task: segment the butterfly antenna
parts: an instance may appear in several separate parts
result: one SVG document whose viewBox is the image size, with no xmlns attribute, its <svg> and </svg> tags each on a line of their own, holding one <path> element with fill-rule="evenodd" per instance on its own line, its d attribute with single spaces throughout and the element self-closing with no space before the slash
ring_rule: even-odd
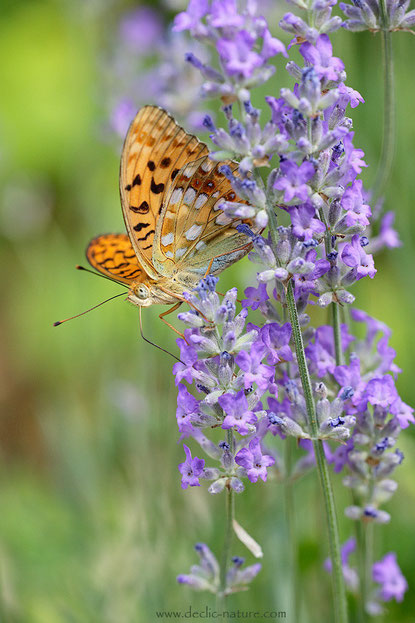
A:
<svg viewBox="0 0 415 623">
<path fill-rule="evenodd" d="M 93 310 L 114 299 L 120 296 L 124 296 L 126 294 L 123 292 L 109 298 L 90 308 L 78 314 L 63 320 L 53 323 L 53 326 L 58 326 L 62 324 L 63 323 L 76 318 L 85 314 Z"/>
<path fill-rule="evenodd" d="M 142 337 L 144 341 L 160 350 L 174 358 L 177 361 L 183 364 L 184 364 L 184 362 L 174 354 L 158 345 L 146 338 L 143 333 L 142 322 L 141 307 L 139 307 L 139 322 L 141 337 Z"/>
<path fill-rule="evenodd" d="M 98 276 L 111 281 L 111 282 L 116 283 L 123 286 L 124 287 L 128 288 L 127 284 L 125 284 L 114 279 L 101 273 L 96 272 L 88 268 L 84 267 L 80 265 L 76 265 L 75 268 L 78 270 L 84 271 L 96 276 Z"/>
</svg>

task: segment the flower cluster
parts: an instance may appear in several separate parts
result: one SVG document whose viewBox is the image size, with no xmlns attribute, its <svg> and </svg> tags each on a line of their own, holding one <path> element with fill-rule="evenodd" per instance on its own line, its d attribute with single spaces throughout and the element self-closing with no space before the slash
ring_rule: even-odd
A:
<svg viewBox="0 0 415 623">
<path fill-rule="evenodd" d="M 248 2 L 244 11 L 239 12 L 236 0 L 213 0 L 210 7 L 208 0 L 190 0 L 187 11 L 178 14 L 175 19 L 173 31 L 190 31 L 191 35 L 197 39 L 213 45 L 216 49 L 220 66 L 219 70 L 205 63 L 193 53 L 186 54 L 186 60 L 200 71 L 205 79 L 202 89 L 202 95 L 210 97 L 221 97 L 225 103 L 231 103 L 239 99 L 244 101 L 246 89 L 254 87 L 267 81 L 275 71 L 275 67 L 268 61 L 278 53 L 286 55 L 285 46 L 277 39 L 271 35 L 267 22 L 263 17 L 256 15 L 256 2 Z"/>
<path fill-rule="evenodd" d="M 353 32 L 367 30 L 374 32 L 385 30 L 395 31 L 400 30 L 407 31 L 414 27 L 415 21 L 415 10 L 407 11 L 411 0 L 405 0 L 402 2 L 388 2 L 380 0 L 354 0 L 352 4 L 340 3 L 340 7 L 348 18 L 343 26 Z"/>
<path fill-rule="evenodd" d="M 192 566 L 190 574 L 182 574 L 177 577 L 177 581 L 181 584 L 189 585 L 193 590 L 202 591 L 206 591 L 216 594 L 219 592 L 220 579 L 220 568 L 217 560 L 206 544 L 199 543 L 194 547 L 199 557 L 199 564 Z M 241 590 L 252 581 L 261 569 L 261 565 L 258 563 L 242 568 L 245 562 L 243 558 L 236 556 L 232 558 L 232 566 L 227 573 L 225 595 Z"/>
<path fill-rule="evenodd" d="M 401 400 L 395 386 L 394 378 L 400 370 L 394 363 L 395 352 L 388 344 L 390 330 L 384 325 L 355 308 L 351 312 L 352 319 L 366 324 L 366 339 L 354 343 L 349 365 L 336 366 L 331 372 L 340 387 L 340 395 L 346 395 L 345 412 L 356 416 L 356 425 L 346 446 L 338 449 L 333 456 L 336 472 L 344 469 L 348 472 L 343 481 L 344 485 L 352 489 L 359 504 L 346 508 L 346 515 L 352 519 L 384 523 L 390 521 L 390 516 L 386 511 L 380 510 L 379 506 L 389 500 L 397 488 L 397 483 L 389 477 L 397 466 L 401 464 L 404 457 L 402 452 L 396 446 L 397 438 L 400 432 L 414 422 L 413 410 Z"/>
<path fill-rule="evenodd" d="M 253 247 L 249 258 L 259 266 L 256 282 L 246 289 L 241 312 L 236 311 L 236 289 L 229 290 L 221 300 L 215 290 L 216 279 L 210 276 L 202 280 L 195 291 L 185 295 L 191 309 L 177 316 L 187 327 L 179 344 L 181 361 L 173 367 L 179 389 L 177 417 L 182 439 L 192 437 L 218 466 L 207 466 L 185 446 L 186 461 L 180 465 L 183 487 L 199 485 L 202 479 L 210 480 L 209 493 L 243 492 L 246 479 L 253 483 L 267 480 L 268 473 L 286 481 L 302 474 L 313 465 L 319 447 L 337 471 L 346 470 L 344 485 L 354 490 L 355 505 L 346 508 L 346 517 L 364 522 L 385 523 L 390 515 L 380 507 L 392 496 L 397 484 L 389 477 L 404 457 L 396 445 L 399 433 L 413 421 L 412 409 L 403 403 L 396 390 L 395 379 L 400 370 L 394 362 L 395 352 L 389 344 L 390 332 L 385 325 L 354 308 L 350 313 L 353 322 L 366 324 L 366 338 L 358 340 L 344 310 L 356 300 L 351 290 L 356 281 L 376 275 L 373 254 L 382 248 L 399 246 L 391 212 L 384 215 L 375 236 L 373 226 L 380 215 L 379 205 L 370 206 L 370 196 L 359 177 L 365 164 L 363 151 L 355 146 L 350 110 L 364 102 L 362 95 L 347 85 L 343 61 L 335 56 L 328 34 L 342 26 L 342 19 L 331 15 L 334 0 L 307 3 L 297 0 L 291 3 L 307 11 L 308 22 L 288 12 L 279 24 L 295 36 L 289 47 L 298 43 L 302 64 L 290 60 L 285 69 L 296 82 L 293 88 L 283 88 L 265 98 L 265 110 L 271 119 L 262 125 L 262 112 L 251 104 L 251 89 L 267 81 L 274 70 L 270 59 L 279 54 L 286 54 L 284 46 L 272 36 L 265 18 L 257 16 L 255 3 L 247 1 L 240 11 L 234 0 L 191 0 L 188 10 L 176 16 L 175 31 L 189 31 L 192 36 L 213 48 L 218 64 L 208 64 L 189 51 L 185 59 L 201 72 L 203 95 L 220 97 L 226 125 L 222 127 L 207 115 L 203 122 L 216 149 L 209 156 L 217 162 L 230 159 L 238 161 L 237 173 L 224 163 L 220 168 L 243 202 L 223 202 L 220 207 L 232 218 L 253 219 L 259 231 L 269 226 L 268 236 L 255 235 L 245 224 L 238 227 Z M 306 453 L 287 474 L 277 450 L 277 439 L 296 438 Z M 332 324 L 312 327 L 306 310 L 309 304 L 331 309 Z M 375 611 L 375 603 L 399 595 L 380 589 L 367 608 Z M 381 583 L 382 567 L 374 567 L 373 581 Z M 197 399 L 182 382 L 186 382 L 199 392 Z M 350 584 L 356 585 L 355 574 L 349 570 Z M 364 11 L 364 1 L 355 4 L 356 10 Z M 248 314 L 255 314 L 252 322 L 247 322 Z"/>
<path fill-rule="evenodd" d="M 110 120 L 111 130 L 124 138 L 130 122 L 139 107 L 152 102 L 166 109 L 178 119 L 192 129 L 200 131 L 205 112 L 199 96 L 202 80 L 197 72 L 190 65 L 182 62 L 185 54 L 197 55 L 204 62 L 208 62 L 210 56 L 206 48 L 184 33 L 174 32 L 165 28 L 159 13 L 150 6 L 145 5 L 124 14 L 120 22 L 117 37 L 105 63 L 108 82 L 108 98 L 111 111 Z"/>
<path fill-rule="evenodd" d="M 219 493 L 229 486 L 238 493 L 244 490 L 242 479 L 246 477 L 252 482 L 267 479 L 267 468 L 275 463 L 275 459 L 262 451 L 261 442 L 269 423 L 266 412 L 260 402 L 260 398 L 270 387 L 274 388 L 275 370 L 264 361 L 272 352 L 259 337 L 259 331 L 252 329 L 244 333 L 245 323 L 248 312 L 244 309 L 236 315 L 236 288 L 227 292 L 222 302 L 215 290 L 217 278 L 210 276 L 200 282 L 196 293 L 187 294 L 187 299 L 192 307 L 191 311 L 179 314 L 179 319 L 187 325 L 183 339 L 178 339 L 181 361 L 174 366 L 176 381 L 179 385 L 177 419 L 182 438 L 192 436 L 208 455 L 220 463 L 220 468 L 204 468 L 204 461 L 193 459 L 186 448 L 187 460 L 180 468 L 182 475 L 182 486 L 199 485 L 199 478 L 205 478 L 213 481 L 209 488 L 210 493 Z M 215 444 L 204 435 L 203 431 L 213 427 L 232 432 Z M 198 391 L 204 395 L 203 399 L 197 400 L 180 381 L 194 382 Z M 237 440 L 233 433 L 239 434 Z"/>
<path fill-rule="evenodd" d="M 394 599 L 400 603 L 403 599 L 408 585 L 397 563 L 395 552 L 388 552 L 383 558 L 372 565 L 372 579 L 375 585 L 372 590 L 366 605 L 366 609 L 367 613 L 373 616 L 382 615 L 385 611 L 383 603 L 388 602 Z M 359 575 L 354 567 L 350 564 L 349 560 L 351 556 L 356 550 L 356 541 L 353 537 L 346 541 L 341 549 L 341 554 L 342 568 L 345 582 L 349 590 L 354 594 L 358 594 L 360 583 Z M 328 572 L 332 573 L 332 565 L 330 559 L 326 559 L 324 566 Z"/>
</svg>

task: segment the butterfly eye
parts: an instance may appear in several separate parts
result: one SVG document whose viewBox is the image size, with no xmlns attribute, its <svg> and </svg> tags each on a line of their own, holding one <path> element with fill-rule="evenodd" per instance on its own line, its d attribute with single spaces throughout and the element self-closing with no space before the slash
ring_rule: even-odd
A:
<svg viewBox="0 0 415 623">
<path fill-rule="evenodd" d="M 141 285 L 137 287 L 135 293 L 138 298 L 143 299 L 143 300 L 148 298 L 149 296 L 149 292 L 148 288 L 144 285 Z"/>
</svg>

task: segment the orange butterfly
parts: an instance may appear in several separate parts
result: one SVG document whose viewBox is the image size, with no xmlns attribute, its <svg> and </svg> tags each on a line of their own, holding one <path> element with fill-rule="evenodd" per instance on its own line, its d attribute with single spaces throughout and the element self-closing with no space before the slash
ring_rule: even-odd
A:
<svg viewBox="0 0 415 623">
<path fill-rule="evenodd" d="M 167 112 L 155 106 L 146 106 L 138 112 L 128 131 L 122 152 L 120 172 L 120 191 L 123 214 L 128 234 L 108 234 L 99 236 L 91 241 L 86 252 L 89 263 L 103 275 L 129 287 L 127 300 L 140 307 L 155 304 L 175 304 L 174 308 L 159 317 L 176 309 L 184 299 L 183 292 L 192 290 L 206 273 L 215 275 L 245 255 L 252 248 L 247 236 L 236 229 L 238 224 L 247 223 L 254 231 L 258 231 L 249 219 L 242 220 L 229 217 L 218 207 L 224 200 L 247 203 L 237 197 L 229 181 L 219 170 L 226 163 L 237 176 L 237 164 L 229 161 L 216 163 L 210 160 L 207 146 L 181 128 Z"/>
</svg>

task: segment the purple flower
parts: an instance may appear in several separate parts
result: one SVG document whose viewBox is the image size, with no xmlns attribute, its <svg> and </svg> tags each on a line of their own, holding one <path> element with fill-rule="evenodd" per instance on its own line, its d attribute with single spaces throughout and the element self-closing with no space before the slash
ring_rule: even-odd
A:
<svg viewBox="0 0 415 623">
<path fill-rule="evenodd" d="M 244 23 L 244 18 L 238 14 L 238 8 L 235 0 L 213 0 L 209 19 L 209 23 L 214 27 L 229 30 L 237 29 L 242 27 Z"/>
<path fill-rule="evenodd" d="M 410 423 L 414 423 L 415 419 L 413 413 L 414 413 L 414 409 L 402 401 L 400 397 L 397 397 L 393 403 L 390 408 L 390 412 L 395 416 L 398 422 L 401 429 L 404 429 L 408 427 Z"/>
<path fill-rule="evenodd" d="M 123 18 L 120 24 L 120 38 L 136 53 L 148 53 L 148 48 L 161 39 L 163 32 L 163 25 L 159 13 L 148 6 L 142 6 L 127 13 Z"/>
<path fill-rule="evenodd" d="M 207 545 L 203 543 L 199 543 L 194 547 L 199 557 L 199 564 L 191 567 L 191 574 L 181 574 L 177 576 L 177 582 L 181 584 L 186 584 L 195 590 L 201 591 L 202 590 L 214 592 L 216 586 L 219 580 L 219 565 L 214 555 Z"/>
<path fill-rule="evenodd" d="M 174 20 L 173 31 L 194 30 L 199 30 L 202 28 L 204 32 L 205 27 L 201 24 L 200 20 L 206 15 L 209 9 L 209 0 L 190 0 L 187 10 L 178 14 Z"/>
<path fill-rule="evenodd" d="M 339 79 L 339 75 L 344 69 L 344 65 L 341 59 L 332 56 L 332 46 L 329 37 L 325 34 L 321 34 L 314 45 L 308 42 L 303 43 L 300 48 L 300 52 L 306 62 L 313 66 L 320 78 L 329 81 L 336 81 Z"/>
<path fill-rule="evenodd" d="M 241 558 L 236 556 L 232 558 L 233 566 L 228 570 L 227 577 L 227 583 L 229 587 L 246 587 L 254 579 L 261 569 L 261 564 L 257 563 L 249 566 L 243 569 L 241 567 L 245 562 L 244 558 Z"/>
<path fill-rule="evenodd" d="M 219 404 L 225 412 L 226 416 L 221 427 L 226 430 L 235 427 L 242 436 L 252 432 L 252 427 L 257 421 L 257 417 L 253 412 L 249 410 L 247 399 L 243 390 L 242 390 L 235 394 L 224 394 L 218 398 Z"/>
<path fill-rule="evenodd" d="M 287 203 L 291 201 L 294 197 L 299 199 L 302 201 L 306 201 L 310 192 L 310 188 L 306 183 L 313 177 L 315 170 L 311 162 L 307 161 L 298 166 L 292 160 L 283 160 L 280 165 L 280 171 L 282 176 L 277 178 L 274 184 L 274 188 L 277 190 L 284 191 L 284 201 Z"/>
<path fill-rule="evenodd" d="M 309 204 L 304 204 L 304 205 L 289 208 L 289 211 L 293 227 L 293 234 L 301 240 L 308 241 L 313 238 L 314 234 L 321 234 L 325 232 L 325 225 L 320 220 L 315 217 L 315 208 Z"/>
<path fill-rule="evenodd" d="M 364 154 L 363 150 L 354 148 L 353 143 L 354 132 L 350 132 L 343 138 L 343 144 L 345 152 L 346 158 L 346 168 L 349 172 L 348 177 L 351 178 L 346 181 L 352 181 L 355 179 L 356 175 L 362 173 L 362 167 L 366 167 L 368 166 L 363 159 Z"/>
<path fill-rule="evenodd" d="M 124 137 L 132 120 L 137 112 L 137 108 L 134 104 L 132 100 L 128 98 L 123 98 L 119 100 L 112 112 L 110 122 L 111 128 L 119 135 Z"/>
<path fill-rule="evenodd" d="M 181 483 L 182 489 L 186 489 L 190 486 L 200 486 L 199 478 L 203 472 L 205 461 L 196 457 L 192 459 L 192 455 L 190 449 L 183 443 L 184 452 L 185 450 L 186 460 L 178 466 L 179 471 L 182 475 L 182 479 Z"/>
<path fill-rule="evenodd" d="M 392 226 L 394 222 L 395 218 L 394 212 L 390 211 L 383 216 L 381 221 L 379 234 L 378 239 L 380 244 L 389 248 L 394 248 L 403 245 L 399 238 L 398 233 L 394 230 Z"/>
<path fill-rule="evenodd" d="M 357 180 L 353 182 L 352 186 L 347 188 L 344 193 L 341 202 L 342 207 L 347 211 L 346 218 L 346 223 L 349 228 L 357 224 L 364 226 L 369 225 L 369 218 L 371 214 L 370 206 L 363 203 L 362 188 L 362 180 Z"/>
<path fill-rule="evenodd" d="M 389 337 L 391 334 L 391 329 L 384 323 L 372 317 L 368 314 L 362 310 L 354 308 L 350 311 L 352 319 L 356 322 L 362 322 L 366 324 L 367 328 L 367 332 L 365 341 L 367 348 L 371 348 L 375 337 L 378 332 L 382 332 L 384 335 Z"/>
<path fill-rule="evenodd" d="M 284 121 L 285 114 L 287 114 L 289 109 L 285 102 L 284 98 L 277 98 L 267 95 L 265 99 L 271 110 L 271 119 L 272 123 L 278 126 L 282 133 L 284 129 L 283 121 Z"/>
<path fill-rule="evenodd" d="M 267 468 L 271 466 L 275 463 L 275 459 L 271 456 L 262 454 L 260 441 L 257 437 L 250 441 L 248 448 L 244 448 L 239 451 L 235 457 L 235 462 L 242 467 L 246 469 L 248 479 L 253 483 L 256 483 L 259 477 L 265 482 L 267 478 Z"/>
<path fill-rule="evenodd" d="M 352 88 L 348 87 L 342 83 L 341 83 L 338 88 L 341 97 L 348 102 L 344 106 L 344 110 L 349 102 L 351 107 L 351 108 L 355 108 L 361 103 L 365 103 L 365 101 L 361 94 L 356 90 Z"/>
<path fill-rule="evenodd" d="M 283 54 L 286 57 L 288 57 L 284 44 L 276 38 L 272 37 L 272 36 L 268 28 L 265 28 L 263 35 L 263 45 L 261 55 L 264 60 L 265 61 L 279 53 Z"/>
<path fill-rule="evenodd" d="M 244 293 L 247 298 L 242 300 L 242 307 L 245 308 L 250 307 L 254 311 L 260 307 L 261 303 L 265 303 L 269 298 L 267 291 L 266 283 L 260 283 L 258 287 L 259 288 L 249 287 L 245 289 Z"/>
<path fill-rule="evenodd" d="M 390 552 L 379 561 L 374 563 L 372 569 L 372 575 L 374 582 L 380 584 L 380 598 L 384 601 L 389 601 L 393 599 L 400 602 L 404 599 L 404 594 L 408 588 L 408 584 L 397 563 L 396 553 Z"/>
<path fill-rule="evenodd" d="M 335 358 L 333 330 L 331 326 L 325 325 L 318 328 L 315 333 L 314 342 L 309 343 L 305 350 L 307 356 L 319 377 L 325 376 L 328 372 L 333 373 L 336 367 Z M 355 338 L 348 333 L 347 325 L 343 324 L 341 327 L 341 333 L 342 349 L 347 350 L 348 346 Z"/>
<path fill-rule="evenodd" d="M 357 234 L 353 236 L 351 243 L 346 243 L 343 248 L 341 255 L 342 260 L 346 265 L 355 269 L 357 280 L 368 275 L 370 278 L 374 277 L 377 271 L 374 266 L 373 256 L 366 253 L 360 243 L 360 236 Z"/>
<path fill-rule="evenodd" d="M 292 330 L 291 329 L 291 324 L 287 322 L 282 326 L 277 323 L 267 323 L 260 331 L 260 337 L 267 348 L 267 364 L 274 365 L 282 361 L 293 361 L 293 355 L 289 345 Z"/>
<path fill-rule="evenodd" d="M 282 433 L 280 425 L 280 419 L 286 417 L 291 417 L 291 404 L 290 400 L 286 397 L 280 402 L 274 397 L 270 396 L 267 400 L 269 408 L 267 412 L 268 420 L 267 428 L 274 436 L 278 434 L 283 440 L 287 437 Z"/>
<path fill-rule="evenodd" d="M 388 343 L 388 336 L 384 336 L 378 340 L 376 349 L 381 359 L 381 362 L 376 371 L 378 375 L 391 371 L 396 379 L 397 374 L 401 372 L 401 369 L 396 366 L 393 362 L 396 356 L 396 352 Z"/>
<path fill-rule="evenodd" d="M 379 406 L 385 409 L 389 408 L 390 406 L 398 397 L 397 391 L 393 379 L 391 375 L 387 374 L 381 378 L 377 378 L 371 379 L 367 385 L 364 396 L 370 404 Z"/>
<path fill-rule="evenodd" d="M 189 346 L 184 339 L 178 339 L 176 342 L 180 349 L 180 357 L 182 361 L 173 365 L 173 373 L 176 377 L 176 386 L 184 379 L 190 384 L 193 382 L 194 374 L 194 365 L 198 360 L 197 350 L 193 346 Z"/>
<path fill-rule="evenodd" d="M 180 383 L 178 387 L 177 408 L 176 415 L 179 431 L 188 434 L 192 432 L 193 428 L 191 421 L 191 416 L 199 414 L 199 403 L 193 395 L 189 392 L 184 384 Z"/>
<path fill-rule="evenodd" d="M 356 590 L 358 586 L 359 580 L 357 573 L 354 569 L 349 566 L 348 560 L 350 556 L 356 549 L 356 540 L 352 537 L 345 542 L 341 548 L 341 560 L 343 573 L 346 584 L 351 590 Z M 324 566 L 327 571 L 331 573 L 332 571 L 332 562 L 330 558 L 329 558 L 324 561 Z"/>
<path fill-rule="evenodd" d="M 341 396 L 343 388 L 352 388 L 353 392 L 351 399 L 354 406 L 358 405 L 361 399 L 362 393 L 366 387 L 366 383 L 362 379 L 360 369 L 360 361 L 358 357 L 355 356 L 350 358 L 350 364 L 346 365 L 336 366 L 333 372 L 333 376 L 342 388 L 340 394 Z M 347 412 L 351 412 L 348 408 Z"/>
<path fill-rule="evenodd" d="M 341 472 L 345 465 L 348 464 L 348 456 L 350 452 L 354 449 L 354 443 L 352 439 L 349 439 L 346 444 L 340 445 L 336 448 L 328 462 L 333 463 L 333 468 L 335 473 Z"/>
<path fill-rule="evenodd" d="M 235 36 L 230 39 L 224 38 L 217 40 L 217 49 L 225 69 L 229 76 L 233 76 L 245 78 L 250 78 L 256 69 L 261 66 L 263 62 L 259 54 L 253 50 L 255 39 L 250 33 L 245 30 L 237 31 Z"/>
<path fill-rule="evenodd" d="M 235 359 L 236 364 L 245 372 L 244 377 L 244 385 L 245 389 L 249 388 L 255 383 L 259 389 L 265 391 L 267 388 L 274 374 L 274 369 L 267 365 L 260 363 L 266 354 L 267 348 L 263 343 L 257 341 L 252 344 L 251 349 L 249 353 L 243 350 L 238 353 Z"/>
</svg>

